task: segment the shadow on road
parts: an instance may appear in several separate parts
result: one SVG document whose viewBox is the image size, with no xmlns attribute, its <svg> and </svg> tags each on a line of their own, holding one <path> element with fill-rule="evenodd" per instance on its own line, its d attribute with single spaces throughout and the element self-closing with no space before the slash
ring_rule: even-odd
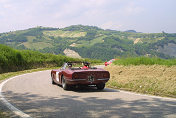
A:
<svg viewBox="0 0 176 118">
<path fill-rule="evenodd" d="M 10 91 L 3 93 L 10 102 L 15 106 L 31 116 L 36 118 L 40 117 L 53 118 L 59 117 L 60 118 L 91 118 L 89 117 L 96 118 L 94 117 L 101 118 L 119 117 L 122 118 L 143 118 L 148 117 L 157 118 L 172 117 L 176 117 L 175 111 L 176 109 L 176 101 L 170 101 L 152 98 L 149 100 L 150 99 L 133 100 L 125 101 L 121 99 L 109 99 L 109 100 L 96 97 L 80 98 L 79 96 L 63 95 L 56 97 L 40 96 L 33 94 L 27 93 L 23 94 L 15 93 L 14 93 Z M 105 91 L 111 91 L 111 89 L 105 89 Z"/>
<path fill-rule="evenodd" d="M 103 90 L 97 90 L 97 88 L 95 87 L 84 86 L 80 86 L 78 87 L 73 87 L 68 90 L 71 91 L 72 91 L 80 93 L 94 92 L 119 92 L 119 90 L 109 89 L 111 88 L 106 88 Z"/>
<path fill-rule="evenodd" d="M 66 91 L 72 91 L 80 93 L 93 92 L 118 92 L 120 91 L 116 89 L 115 91 L 115 89 L 105 88 L 102 90 L 97 90 L 97 87 L 89 86 L 72 86 L 74 87 L 70 87 L 69 90 Z M 60 85 L 56 85 L 54 86 L 59 86 L 61 88 L 63 87 Z"/>
</svg>

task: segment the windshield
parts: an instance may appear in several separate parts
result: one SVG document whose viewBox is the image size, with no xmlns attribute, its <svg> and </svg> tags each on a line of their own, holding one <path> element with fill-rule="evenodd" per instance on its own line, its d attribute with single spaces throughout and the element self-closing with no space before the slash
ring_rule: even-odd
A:
<svg viewBox="0 0 176 118">
<path fill-rule="evenodd" d="M 65 69 L 67 67 L 67 63 L 64 63 L 61 69 Z"/>
<path fill-rule="evenodd" d="M 87 68 L 84 67 L 86 66 L 82 63 L 74 62 L 70 62 L 68 63 L 64 63 L 61 68 L 62 70 L 67 69 L 76 70 L 83 69 L 98 69 L 95 67 L 91 67 L 89 62 L 88 66 L 87 64 Z M 70 65 L 71 65 L 71 66 L 70 67 Z"/>
</svg>

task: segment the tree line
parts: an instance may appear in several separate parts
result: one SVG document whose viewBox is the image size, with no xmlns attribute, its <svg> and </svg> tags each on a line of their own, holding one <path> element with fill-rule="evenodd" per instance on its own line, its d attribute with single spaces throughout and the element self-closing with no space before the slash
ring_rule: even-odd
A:
<svg viewBox="0 0 176 118">
<path fill-rule="evenodd" d="M 23 50 L 16 50 L 7 46 L 0 44 L 0 73 L 9 72 L 13 72 L 22 70 L 38 68 L 55 67 L 60 67 L 64 62 L 77 61 L 88 61 L 94 63 L 98 63 L 102 62 L 100 60 L 82 59 L 72 58 L 64 56 L 59 54 L 60 55 L 55 55 L 47 53 L 41 53 L 37 51 Z"/>
</svg>

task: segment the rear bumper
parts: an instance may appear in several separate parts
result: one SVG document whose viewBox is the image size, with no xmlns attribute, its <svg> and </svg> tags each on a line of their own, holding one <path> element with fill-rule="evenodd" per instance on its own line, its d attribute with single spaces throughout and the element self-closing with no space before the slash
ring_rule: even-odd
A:
<svg viewBox="0 0 176 118">
<path fill-rule="evenodd" d="M 66 79 L 66 83 L 70 85 L 94 85 L 102 83 L 106 83 L 109 79 L 110 78 L 100 78 L 102 79 L 97 79 L 90 81 L 87 79 Z"/>
</svg>

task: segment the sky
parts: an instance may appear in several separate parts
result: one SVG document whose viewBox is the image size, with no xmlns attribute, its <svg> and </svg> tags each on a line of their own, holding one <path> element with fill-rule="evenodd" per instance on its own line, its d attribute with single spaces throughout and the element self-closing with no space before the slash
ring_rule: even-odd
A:
<svg viewBox="0 0 176 118">
<path fill-rule="evenodd" d="M 136 30 L 137 32 L 152 33 L 159 33 L 163 31 L 167 33 L 176 33 L 176 0 L 0 0 L 0 33 L 5 32 L 20 30 L 26 29 L 39 26 L 48 27 L 61 28 L 66 27 L 72 25 L 77 25 L 79 24 L 99 27 L 103 29 L 109 29 L 121 31 L 132 30 Z"/>
</svg>

